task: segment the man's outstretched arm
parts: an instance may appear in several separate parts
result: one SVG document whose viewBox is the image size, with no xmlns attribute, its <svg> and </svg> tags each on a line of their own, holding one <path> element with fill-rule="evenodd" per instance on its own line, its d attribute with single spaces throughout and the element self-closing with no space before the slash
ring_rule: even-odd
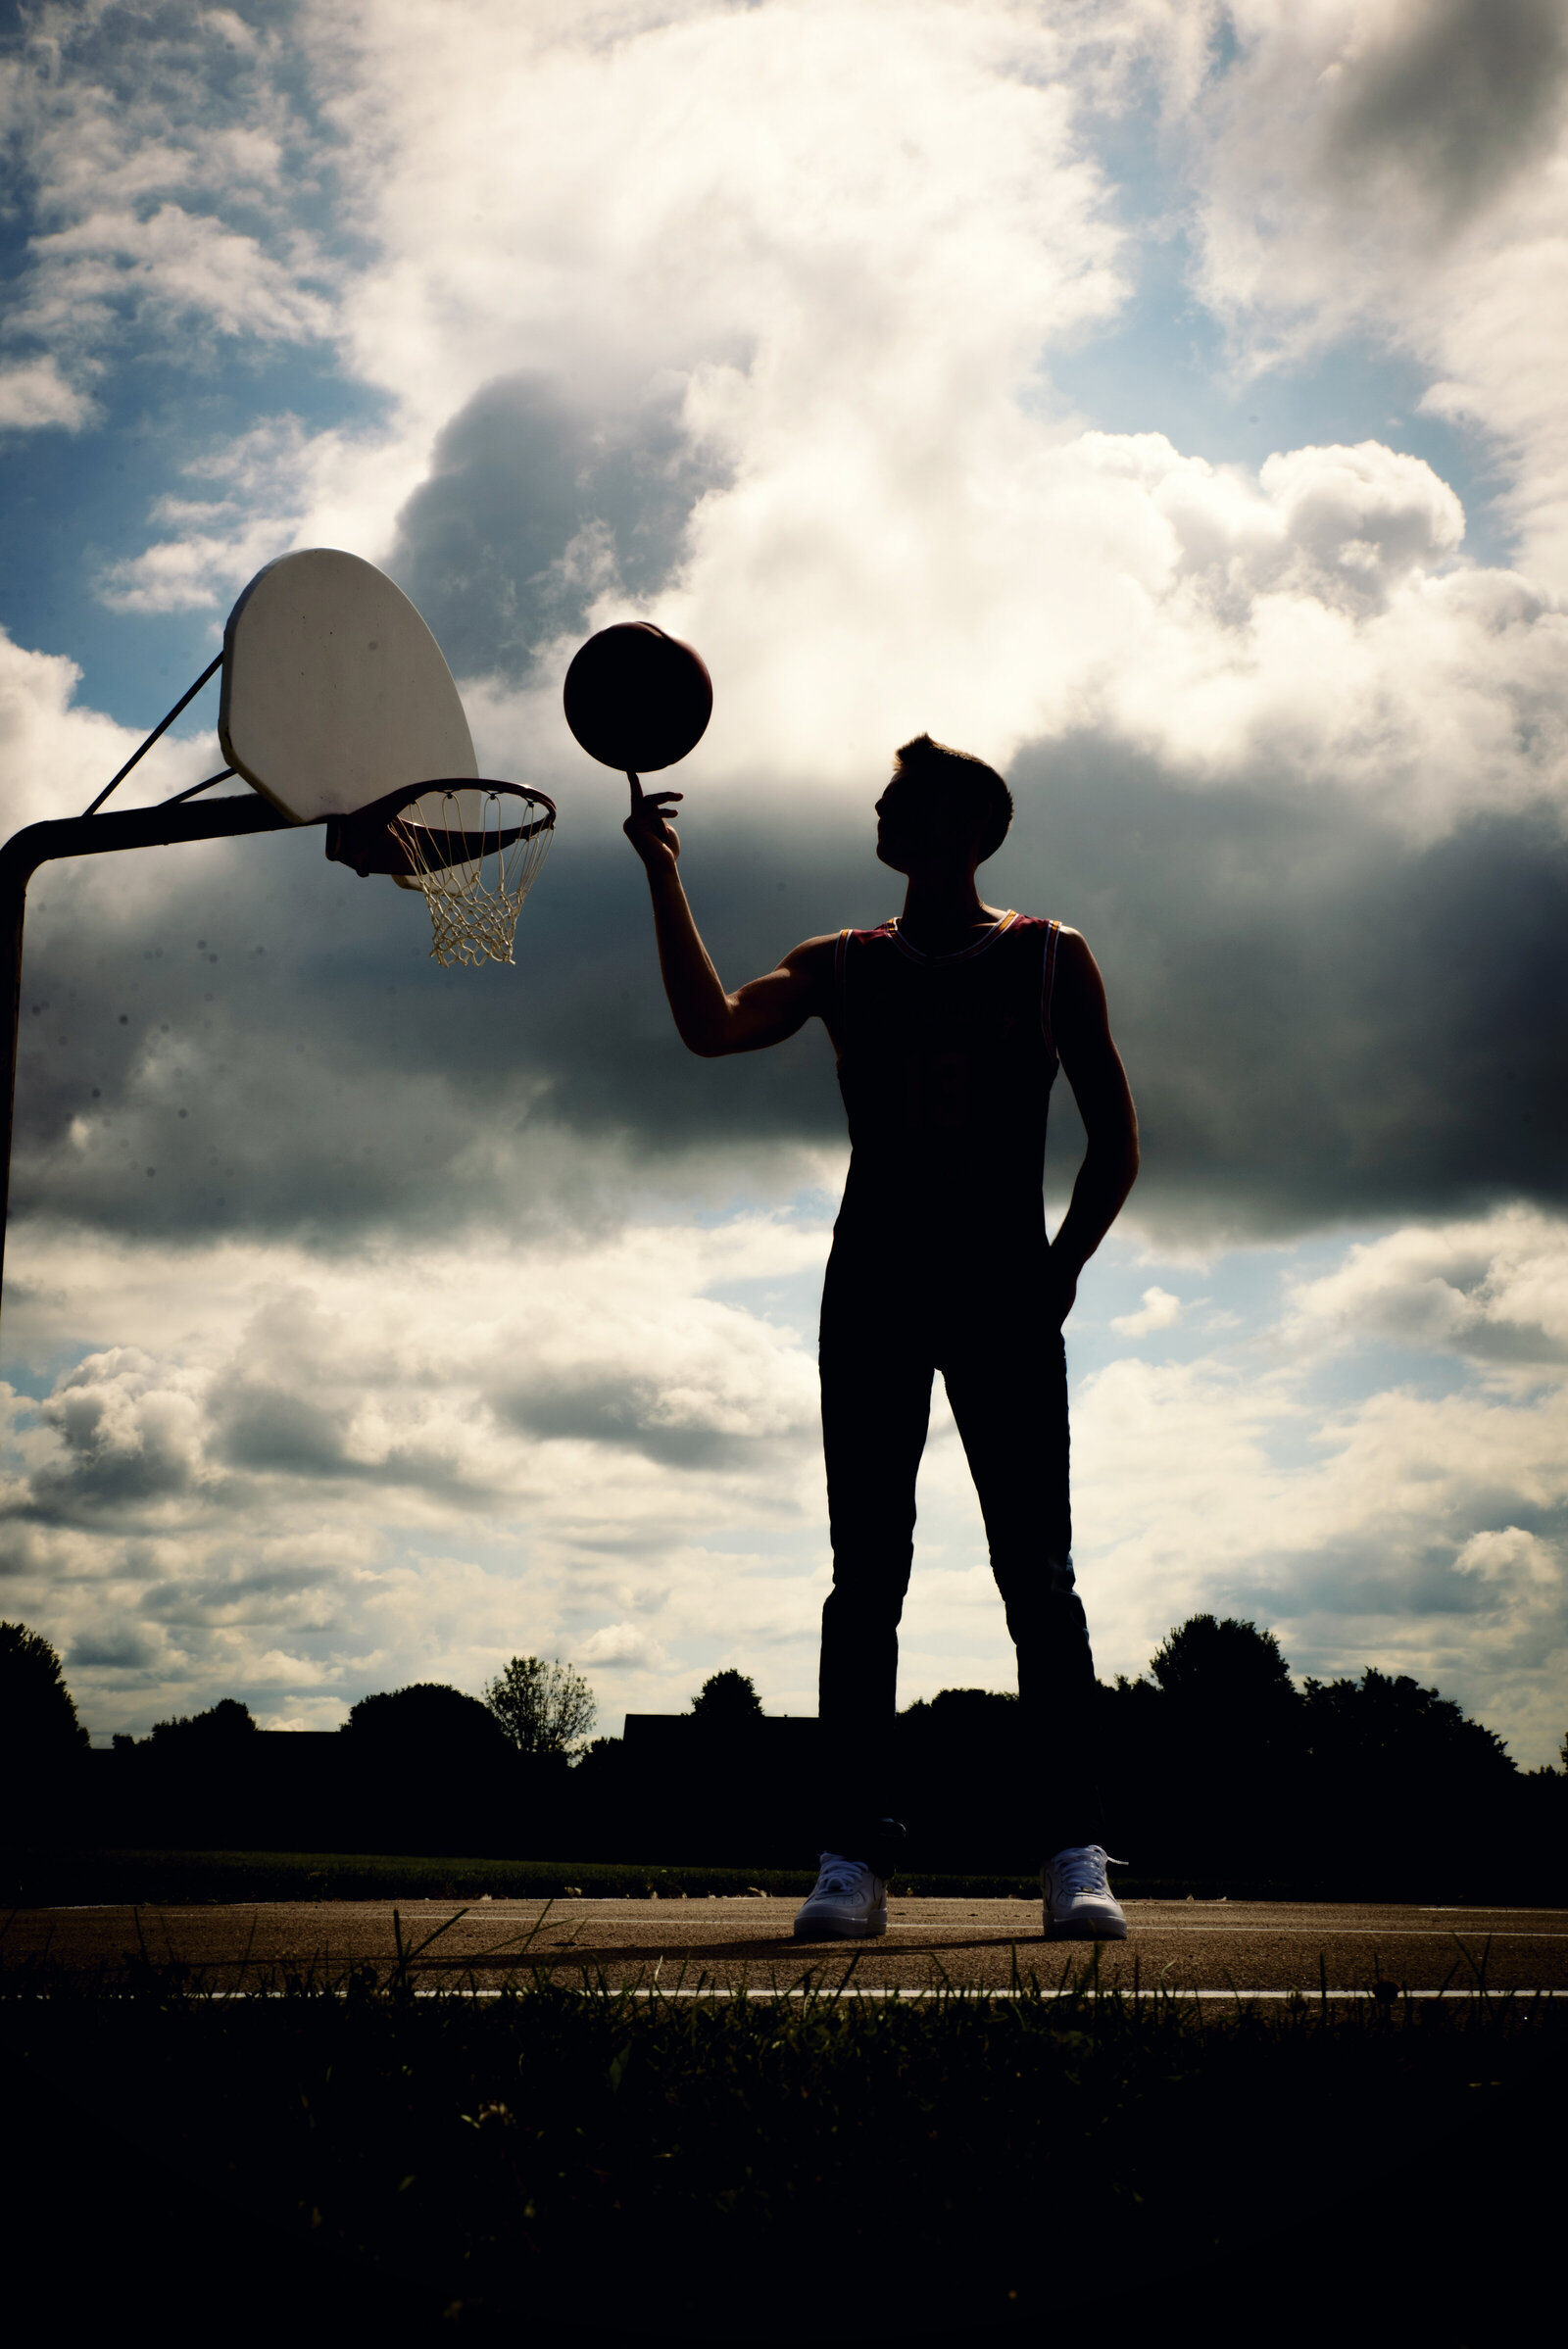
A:
<svg viewBox="0 0 1568 2349">
<path fill-rule="evenodd" d="M 1137 1116 L 1123 1065 L 1110 1033 L 1104 984 L 1085 939 L 1074 930 L 1061 931 L 1052 1015 L 1055 1044 L 1085 1126 L 1088 1147 L 1075 1183 L 1069 1208 L 1051 1245 L 1052 1269 L 1062 1299 L 1062 1318 L 1072 1307 L 1079 1274 L 1114 1221 L 1135 1181 L 1140 1161 Z"/>
<path fill-rule="evenodd" d="M 724 989 L 698 931 L 678 872 L 679 841 L 667 815 L 683 795 L 668 790 L 645 795 L 637 777 L 631 774 L 632 809 L 623 829 L 643 862 L 649 879 L 662 978 L 678 1033 L 691 1051 L 706 1057 L 762 1049 L 794 1035 L 809 1016 L 826 1008 L 834 940 L 817 938 L 793 949 L 777 969 L 730 993 Z"/>
</svg>

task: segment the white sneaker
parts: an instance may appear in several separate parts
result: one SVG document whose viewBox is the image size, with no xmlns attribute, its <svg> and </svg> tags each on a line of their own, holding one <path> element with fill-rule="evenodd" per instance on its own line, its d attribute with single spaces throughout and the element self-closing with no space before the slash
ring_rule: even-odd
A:
<svg viewBox="0 0 1568 2349">
<path fill-rule="evenodd" d="M 1047 1939 L 1125 1939 L 1128 1931 L 1125 1915 L 1108 1887 L 1106 1870 L 1109 1855 L 1098 1845 L 1064 1848 L 1044 1864 L 1040 1873 L 1044 1901 L 1044 1930 Z"/>
<path fill-rule="evenodd" d="M 794 1937 L 813 1939 L 874 1937 L 887 1933 L 887 1884 L 866 1865 L 828 1851 L 821 1854 L 816 1885 L 794 1919 Z"/>
</svg>

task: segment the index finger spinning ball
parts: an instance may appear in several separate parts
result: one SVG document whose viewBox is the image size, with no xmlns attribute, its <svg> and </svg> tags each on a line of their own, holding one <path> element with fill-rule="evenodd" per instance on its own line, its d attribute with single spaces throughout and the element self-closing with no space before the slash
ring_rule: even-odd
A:
<svg viewBox="0 0 1568 2349">
<path fill-rule="evenodd" d="M 568 669 L 564 686 L 564 715 L 577 742 L 595 759 L 624 772 L 649 773 L 674 764 L 694 748 L 706 730 L 712 709 L 712 685 L 704 661 L 692 648 L 649 622 L 622 622 L 598 632 L 579 649 Z"/>
</svg>

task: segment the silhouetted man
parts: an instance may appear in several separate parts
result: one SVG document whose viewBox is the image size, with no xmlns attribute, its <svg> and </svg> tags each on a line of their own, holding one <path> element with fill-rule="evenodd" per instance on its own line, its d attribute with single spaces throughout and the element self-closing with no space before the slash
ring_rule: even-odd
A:
<svg viewBox="0 0 1568 2349">
<path fill-rule="evenodd" d="M 1071 1563 L 1066 1378 L 1061 1329 L 1082 1268 L 1116 1217 L 1138 1170 L 1137 1121 L 1095 959 L 1076 930 L 983 905 L 975 868 L 1001 846 L 1012 818 L 1011 794 L 990 766 L 921 736 L 904 746 L 878 805 L 877 857 L 908 880 L 903 914 L 875 928 L 806 941 L 771 973 L 726 994 L 699 936 L 677 871 L 678 840 L 668 820 L 679 792 L 634 793 L 626 833 L 648 869 L 664 986 L 681 1039 L 704 1057 L 763 1049 L 819 1016 L 835 1044 L 853 1149 L 823 1292 L 819 1353 L 834 1583 L 823 1610 L 819 1698 L 828 1786 L 819 1881 L 795 1922 L 800 1937 L 865 1936 L 886 1931 L 886 1882 L 902 1838 L 890 1778 L 900 1618 L 911 1565 L 916 1472 L 926 1437 L 933 1373 L 940 1368 L 983 1509 L 992 1563 L 1016 1649 L 1025 1755 L 1038 1814 L 1047 1933 L 1072 1938 L 1123 1937 L 1126 1920 L 1110 1892 L 1092 1753 L 1093 1661 Z M 1054 1242 L 1044 1231 L 1043 1175 L 1048 1101 L 1059 1057 L 1083 1116 L 1089 1148 Z"/>
</svg>

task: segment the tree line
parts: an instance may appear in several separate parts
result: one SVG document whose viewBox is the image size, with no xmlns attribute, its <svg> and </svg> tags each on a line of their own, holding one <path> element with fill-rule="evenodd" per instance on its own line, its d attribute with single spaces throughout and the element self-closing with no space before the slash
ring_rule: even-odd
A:
<svg viewBox="0 0 1568 2349">
<path fill-rule="evenodd" d="M 246 1705 L 229 1697 L 91 1756 L 54 1648 L 24 1625 L 0 1625 L 0 1761 L 10 1792 L 10 1838 L 157 1847 L 365 1850 L 750 1865 L 806 1863 L 820 1796 L 813 1722 L 765 1715 L 750 1678 L 732 1670 L 710 1676 L 683 1716 L 632 1720 L 630 1737 L 595 1737 L 596 1702 L 585 1677 L 563 1660 L 514 1656 L 479 1695 L 426 1682 L 360 1697 L 340 1732 L 310 1736 L 262 1733 Z M 1137 1881 L 1306 1895 L 1375 1889 L 1389 1896 L 1559 1897 L 1568 1887 L 1568 1737 L 1560 1768 L 1521 1772 L 1498 1737 L 1434 1688 L 1369 1668 L 1358 1677 L 1296 1682 L 1274 1635 L 1245 1620 L 1199 1614 L 1170 1632 L 1142 1677 L 1102 1685 L 1100 1744 L 1109 1837 Z M 956 1688 L 906 1707 L 895 1726 L 912 1866 L 926 1873 L 1016 1872 L 1030 1862 L 1034 1783 L 1025 1723 L 1014 1695 Z"/>
<path fill-rule="evenodd" d="M 367 1695 L 354 1703 L 340 1733 L 360 1746 L 387 1755 L 415 1753 L 478 1769 L 511 1753 L 533 1759 L 567 1755 L 593 1728 L 598 1713 L 589 1684 L 568 1664 L 531 1656 L 514 1657 L 477 1699 L 447 1684 L 421 1683 Z M 246 1703 L 227 1697 L 201 1712 L 155 1723 L 144 1740 L 116 1734 L 112 1747 L 125 1753 L 144 1743 L 161 1756 L 208 1754 L 226 1750 L 233 1739 L 261 1733 Z M 67 1704 L 71 1704 L 55 1658 L 54 1673 Z"/>
<path fill-rule="evenodd" d="M 1559 1897 L 1568 1887 L 1568 1736 L 1561 1741 L 1561 1767 L 1521 1772 L 1499 1737 L 1432 1686 L 1368 1667 L 1359 1676 L 1296 1682 L 1273 1632 L 1203 1612 L 1171 1631 L 1142 1677 L 1101 1686 L 1098 1750 L 1110 1847 L 1142 1877 L 1187 1881 L 1193 1887 L 1331 1896 L 1362 1890 L 1390 1897 Z M 932 1840 L 952 1848 L 990 1785 L 1028 1786 L 1016 1698 L 953 1689 L 900 1717 Z M 997 1817 L 1002 1837 L 1016 1842 L 1028 1818 L 1027 1790 Z"/>
</svg>

